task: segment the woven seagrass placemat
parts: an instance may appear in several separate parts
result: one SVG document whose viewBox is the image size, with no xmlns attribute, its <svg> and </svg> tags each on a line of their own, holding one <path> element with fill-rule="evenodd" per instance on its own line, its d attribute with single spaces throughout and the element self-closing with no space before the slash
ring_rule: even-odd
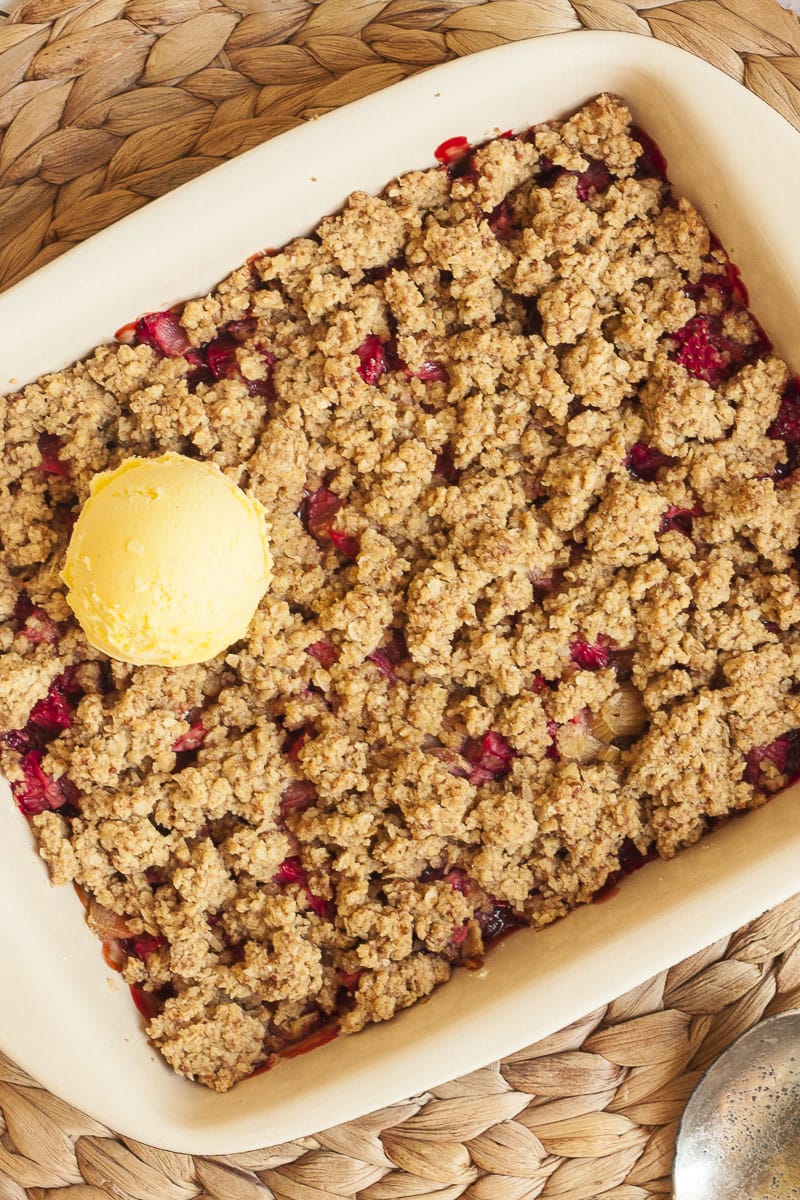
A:
<svg viewBox="0 0 800 1200">
<path fill-rule="evenodd" d="M 95 0 L 67 7 L 56 0 L 28 0 L 0 30 L 0 287 L 7 286 L 89 235 L 208 168 L 300 122 L 377 90 L 427 66 L 512 40 L 581 28 L 623 30 L 674 43 L 715 64 L 763 98 L 800 129 L 800 19 L 769 0 L 573 0 L 224 0 Z M 667 1194 L 677 1121 L 699 1074 L 736 1036 L 767 1014 L 800 1004 L 800 895 L 574 1025 L 470 1076 L 315 1136 L 241 1155 L 209 1158 L 162 1152 L 119 1137 L 44 1091 L 0 1056 L 0 1200 L 197 1200 L 454 1199 L 481 1200 L 639 1200 Z"/>
</svg>

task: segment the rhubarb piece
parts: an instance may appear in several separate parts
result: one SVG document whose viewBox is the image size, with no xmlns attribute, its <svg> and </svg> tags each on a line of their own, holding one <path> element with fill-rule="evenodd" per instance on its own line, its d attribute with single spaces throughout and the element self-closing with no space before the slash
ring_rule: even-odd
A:
<svg viewBox="0 0 800 1200">
<path fill-rule="evenodd" d="M 178 357 L 184 355 L 190 348 L 190 343 L 187 335 L 176 314 L 170 311 L 163 311 L 146 314 L 137 320 L 134 329 L 134 343 L 147 345 L 163 357 Z"/>
<path fill-rule="evenodd" d="M 190 725 L 189 729 L 178 737 L 172 745 L 172 750 L 176 753 L 187 753 L 197 750 L 203 743 L 207 735 L 208 731 L 200 720 Z"/>
</svg>

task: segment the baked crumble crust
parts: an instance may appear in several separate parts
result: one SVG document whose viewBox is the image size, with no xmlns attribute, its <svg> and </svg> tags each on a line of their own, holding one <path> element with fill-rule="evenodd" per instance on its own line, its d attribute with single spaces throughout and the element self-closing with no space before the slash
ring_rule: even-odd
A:
<svg viewBox="0 0 800 1200">
<path fill-rule="evenodd" d="M 357 192 L 312 234 L 233 272 L 210 296 L 188 302 L 180 312 L 181 351 L 166 353 L 157 336 L 97 349 L 88 359 L 1 400 L 0 759 L 56 884 L 75 881 L 90 898 L 91 923 L 124 954 L 123 977 L 150 1001 L 149 1035 L 175 1070 L 221 1091 L 331 1020 L 349 1033 L 415 1002 L 514 924 L 544 925 L 594 896 L 638 855 L 672 855 L 730 812 L 760 804 L 797 769 L 800 592 L 795 561 L 800 482 L 793 470 L 789 374 L 746 309 L 736 275 L 699 214 L 661 178 L 654 152 L 618 98 L 602 95 L 568 119 L 492 141 L 449 166 L 404 174 L 376 198 Z M 169 451 L 211 459 L 268 509 L 275 576 L 244 641 L 206 665 L 173 670 L 112 662 L 90 648 L 70 615 L 58 575 L 72 524 L 94 474 L 128 457 Z"/>
</svg>

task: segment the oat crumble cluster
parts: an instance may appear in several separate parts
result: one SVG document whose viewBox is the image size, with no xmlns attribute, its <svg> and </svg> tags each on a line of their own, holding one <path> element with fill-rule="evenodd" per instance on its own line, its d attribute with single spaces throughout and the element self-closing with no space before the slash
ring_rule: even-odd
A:
<svg viewBox="0 0 800 1200">
<path fill-rule="evenodd" d="M 148 1019 L 148 1035 L 176 1071 L 222 1091 L 288 1047 L 334 1024 L 349 1033 L 415 1002 L 509 928 L 550 923 L 654 852 L 669 857 L 730 813 L 758 805 L 800 771 L 800 603 L 796 557 L 800 503 L 800 390 L 752 317 L 736 272 L 691 204 L 671 194 L 658 153 L 617 98 L 603 95 L 570 117 L 471 149 L 458 138 L 441 150 L 442 165 L 399 177 L 377 198 L 357 192 L 313 233 L 234 271 L 210 296 L 140 319 L 129 337 L 2 400 L 0 760 L 56 884 L 75 881 L 86 897 L 90 923 L 113 947 Z M 69 613 L 60 576 L 70 530 L 95 474 L 129 457 L 173 451 L 211 460 L 268 509 L 275 576 L 245 639 L 206 665 L 173 669 L 124 665 L 92 650 Z"/>
</svg>

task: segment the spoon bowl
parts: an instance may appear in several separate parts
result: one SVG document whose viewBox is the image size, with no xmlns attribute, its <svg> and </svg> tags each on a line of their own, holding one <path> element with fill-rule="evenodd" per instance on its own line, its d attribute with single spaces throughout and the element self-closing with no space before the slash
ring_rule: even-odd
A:
<svg viewBox="0 0 800 1200">
<path fill-rule="evenodd" d="M 800 1200 L 800 1010 L 788 1010 L 765 1019 L 736 1040 L 708 1069 L 691 1095 L 679 1128 L 673 1171 L 673 1200 L 796 1200 Z"/>
</svg>

